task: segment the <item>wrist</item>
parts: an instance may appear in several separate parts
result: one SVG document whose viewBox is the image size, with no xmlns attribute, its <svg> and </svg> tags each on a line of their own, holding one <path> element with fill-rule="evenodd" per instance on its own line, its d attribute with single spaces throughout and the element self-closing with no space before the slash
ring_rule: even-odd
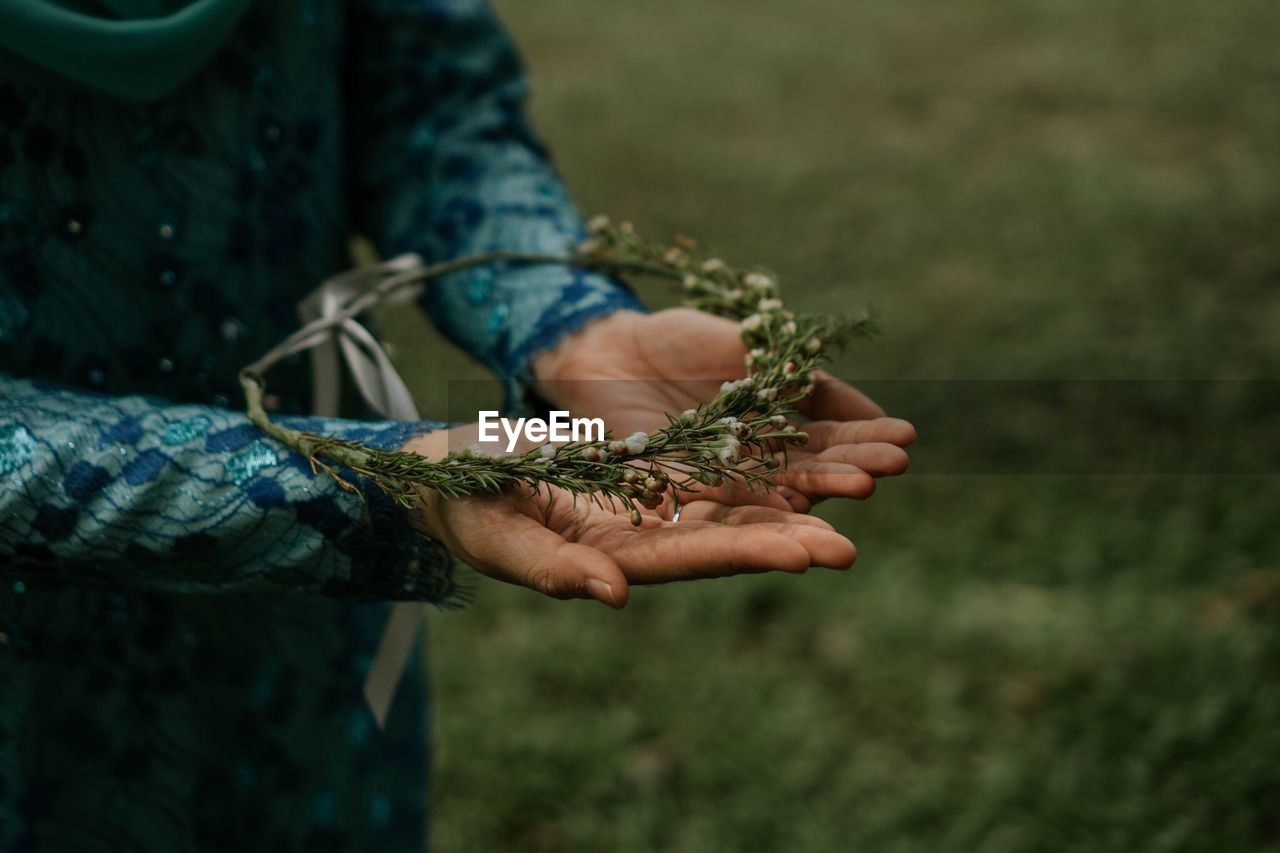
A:
<svg viewBox="0 0 1280 853">
<path fill-rule="evenodd" d="M 451 452 L 469 446 L 478 438 L 478 426 L 473 423 L 419 434 L 409 439 L 400 447 L 401 451 L 415 454 L 431 460 L 441 460 Z M 443 499 L 434 490 L 422 489 L 411 515 L 413 526 L 431 538 L 445 545 L 451 552 L 455 549 L 444 519 L 442 509 Z"/>
<path fill-rule="evenodd" d="M 580 365 L 594 361 L 594 354 L 616 346 L 620 335 L 627 335 L 631 326 L 646 315 L 638 311 L 623 309 L 593 320 L 573 333 L 564 337 L 553 347 L 534 356 L 530 363 L 535 392 L 545 399 L 553 399 L 556 395 L 552 389 L 553 383 L 581 377 Z"/>
<path fill-rule="evenodd" d="M 439 542 L 452 551 L 451 543 L 447 540 L 447 529 L 443 522 L 441 511 L 441 498 L 435 491 L 423 489 L 411 513 L 412 525 L 430 538 Z"/>
</svg>

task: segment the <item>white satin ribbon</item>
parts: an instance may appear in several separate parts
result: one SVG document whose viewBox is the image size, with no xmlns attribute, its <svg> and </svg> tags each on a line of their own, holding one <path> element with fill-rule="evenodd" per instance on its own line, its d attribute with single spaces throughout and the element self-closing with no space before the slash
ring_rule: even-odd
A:
<svg viewBox="0 0 1280 853">
<path fill-rule="evenodd" d="M 370 332 L 355 319 L 350 317 L 320 332 L 329 339 L 312 348 L 312 381 L 315 415 L 337 417 L 340 400 L 339 349 L 362 397 L 375 411 L 387 418 L 402 420 L 419 419 L 419 414 L 407 388 L 384 351 Z M 405 254 L 379 265 L 345 272 L 328 279 L 298 304 L 298 312 L 304 324 L 335 317 L 355 299 L 373 290 L 387 276 L 409 271 L 421 265 L 421 259 L 415 254 Z M 400 290 L 382 300 L 381 305 L 415 299 L 421 291 L 420 286 Z"/>
<path fill-rule="evenodd" d="M 340 358 L 344 361 L 362 398 L 376 412 L 392 420 L 419 420 L 419 413 L 406 386 L 376 338 L 352 316 L 327 326 L 298 345 L 296 349 L 312 348 L 313 412 L 319 416 L 336 417 L 341 395 Z M 363 685 L 363 696 L 380 730 L 383 726 L 424 618 L 421 603 L 401 602 L 394 605 Z M 372 291 L 389 276 L 405 272 L 422 265 L 419 256 L 408 253 L 378 265 L 345 272 L 328 279 L 298 304 L 298 312 L 305 326 L 321 320 L 333 320 L 358 298 Z M 400 289 L 381 304 L 416 298 L 421 286 Z"/>
</svg>

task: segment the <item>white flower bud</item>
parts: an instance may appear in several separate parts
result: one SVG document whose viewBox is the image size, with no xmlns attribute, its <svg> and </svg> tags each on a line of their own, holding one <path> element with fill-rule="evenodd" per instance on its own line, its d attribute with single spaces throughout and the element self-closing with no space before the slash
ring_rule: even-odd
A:
<svg viewBox="0 0 1280 853">
<path fill-rule="evenodd" d="M 665 252 L 663 258 L 664 262 L 671 265 L 675 265 L 681 263 L 685 258 L 684 252 L 680 249 L 676 247 L 672 247 Z"/>
<path fill-rule="evenodd" d="M 773 298 L 761 299 L 758 305 L 758 310 L 762 312 L 770 312 L 780 310 L 784 304 L 779 299 Z"/>
<path fill-rule="evenodd" d="M 608 443 L 607 448 L 609 452 L 615 455 L 622 455 L 627 452 L 627 448 L 624 442 L 620 440 L 613 440 Z"/>
<path fill-rule="evenodd" d="M 683 287 L 687 290 L 691 290 L 697 287 L 701 280 L 696 276 L 692 274 L 688 274 L 683 279 Z"/>
<path fill-rule="evenodd" d="M 744 294 L 742 290 L 738 289 L 732 289 L 724 293 L 725 300 L 731 303 L 737 303 L 743 298 Z"/>
<path fill-rule="evenodd" d="M 703 272 L 710 273 L 721 270 L 724 270 L 726 267 L 725 263 L 721 260 L 717 258 L 706 259 L 702 265 Z"/>
<path fill-rule="evenodd" d="M 683 411 L 679 417 L 680 421 L 692 422 L 697 418 L 697 409 L 687 409 Z"/>
<path fill-rule="evenodd" d="M 578 244 L 577 249 L 578 253 L 584 255 L 591 255 L 601 251 L 602 245 L 600 241 L 593 239 L 587 239 Z"/>
<path fill-rule="evenodd" d="M 726 381 L 721 384 L 720 391 L 722 393 L 727 393 L 735 391 L 739 388 L 739 384 L 734 381 Z"/>
<path fill-rule="evenodd" d="M 598 233 L 603 231 L 609 227 L 611 223 L 608 216 L 601 214 L 591 218 L 587 224 L 588 230 L 593 233 Z"/>
<path fill-rule="evenodd" d="M 794 320 L 790 320 L 782 325 L 781 330 L 782 334 L 789 336 L 797 334 L 797 325 Z"/>
<path fill-rule="evenodd" d="M 638 431 L 628 436 L 623 442 L 628 453 L 633 454 L 641 454 L 647 447 L 649 436 L 644 432 Z"/>
<path fill-rule="evenodd" d="M 774 400 L 777 395 L 777 388 L 762 388 L 757 393 L 757 398 L 762 401 L 769 402 Z"/>
<path fill-rule="evenodd" d="M 754 290 L 763 291 L 771 291 L 774 287 L 774 282 L 769 276 L 758 272 L 753 272 L 745 276 L 743 280 L 746 285 Z"/>
<path fill-rule="evenodd" d="M 823 347 L 822 342 L 816 337 L 811 337 L 805 342 L 804 347 L 807 354 L 815 355 L 821 352 Z"/>
<path fill-rule="evenodd" d="M 750 388 L 755 386 L 755 378 L 751 376 L 747 376 L 737 381 L 738 387 L 745 388 Z"/>
<path fill-rule="evenodd" d="M 601 461 L 601 456 L 600 449 L 595 446 L 587 446 L 580 451 L 580 456 L 584 461 L 593 462 L 597 462 Z"/>
<path fill-rule="evenodd" d="M 770 418 L 771 424 L 776 427 L 782 427 L 787 424 L 787 420 L 785 416 L 781 415 L 775 415 Z"/>
<path fill-rule="evenodd" d="M 636 233 L 634 226 L 629 220 L 620 222 L 618 227 L 620 232 L 629 235 Z"/>
<path fill-rule="evenodd" d="M 732 436 L 725 438 L 725 444 L 719 450 L 717 456 L 722 463 L 729 464 L 737 462 L 740 457 L 740 445 L 738 440 Z"/>
<path fill-rule="evenodd" d="M 757 313 L 749 316 L 742 320 L 739 325 L 741 330 L 747 332 L 752 332 L 760 329 L 764 322 L 763 316 Z"/>
<path fill-rule="evenodd" d="M 539 456 L 544 459 L 551 459 L 555 457 L 558 449 L 552 444 L 544 444 L 539 450 Z"/>
</svg>

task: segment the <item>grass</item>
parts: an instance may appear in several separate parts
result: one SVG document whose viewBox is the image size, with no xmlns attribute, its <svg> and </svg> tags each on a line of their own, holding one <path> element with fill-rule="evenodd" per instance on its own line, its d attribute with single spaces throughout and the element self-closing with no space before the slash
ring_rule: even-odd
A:
<svg viewBox="0 0 1280 853">
<path fill-rule="evenodd" d="M 533 70 L 535 115 L 583 209 L 630 217 L 653 236 L 686 230 L 736 261 L 764 261 L 780 271 L 790 301 L 810 311 L 877 303 L 888 333 L 842 359 L 841 375 L 872 380 L 922 430 L 918 469 L 862 504 L 824 505 L 821 513 L 855 537 L 862 555 L 851 573 L 752 577 L 638 591 L 620 615 L 586 602 L 560 603 L 481 579 L 475 605 L 431 620 L 437 754 L 433 837 L 437 850 L 590 851 L 1250 851 L 1280 846 L 1280 467 L 1249 463 L 1277 442 L 1273 405 L 1186 399 L 1216 385 L 1115 385 L 1154 397 L 1113 429 L 1106 394 L 1082 407 L 1047 408 L 1042 390 L 993 399 L 981 383 L 910 383 L 903 380 L 1274 379 L 1280 367 L 1280 168 L 1279 13 L 1271 0 L 1210 4 L 1181 0 L 989 0 L 966 4 L 837 0 L 499 3 Z M 1153 413 L 1170 386 L 1183 426 L 1158 475 L 1070 473 L 1128 470 L 1105 438 L 1117 429 L 1140 443 L 1168 425 Z M 1178 474 L 1180 454 L 1235 444 L 1238 475 Z M 403 347 L 407 358 L 442 358 L 436 346 Z M 956 439 L 975 424 L 986 444 Z M 454 357 L 451 376 L 471 371 Z"/>
</svg>

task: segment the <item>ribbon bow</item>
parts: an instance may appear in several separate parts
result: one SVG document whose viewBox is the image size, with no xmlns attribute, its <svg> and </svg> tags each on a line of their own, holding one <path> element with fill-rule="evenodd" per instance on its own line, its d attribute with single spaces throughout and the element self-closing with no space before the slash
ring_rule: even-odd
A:
<svg viewBox="0 0 1280 853">
<path fill-rule="evenodd" d="M 390 277 L 419 268 L 422 260 L 415 254 L 405 254 L 378 265 L 345 272 L 329 278 L 296 306 L 308 335 L 294 337 L 292 346 L 273 354 L 278 358 L 309 349 L 312 353 L 313 412 L 318 416 L 333 417 L 338 413 L 341 389 L 340 361 L 344 361 L 362 398 L 376 413 L 394 420 L 419 420 L 419 413 L 406 386 L 376 338 L 354 318 L 353 305 L 379 288 Z M 421 605 L 411 602 L 396 603 L 383 631 L 361 692 L 378 726 L 382 728 L 424 618 Z M 378 301 L 384 303 L 399 302 L 414 298 L 421 292 L 422 286 L 399 288 Z"/>
</svg>

